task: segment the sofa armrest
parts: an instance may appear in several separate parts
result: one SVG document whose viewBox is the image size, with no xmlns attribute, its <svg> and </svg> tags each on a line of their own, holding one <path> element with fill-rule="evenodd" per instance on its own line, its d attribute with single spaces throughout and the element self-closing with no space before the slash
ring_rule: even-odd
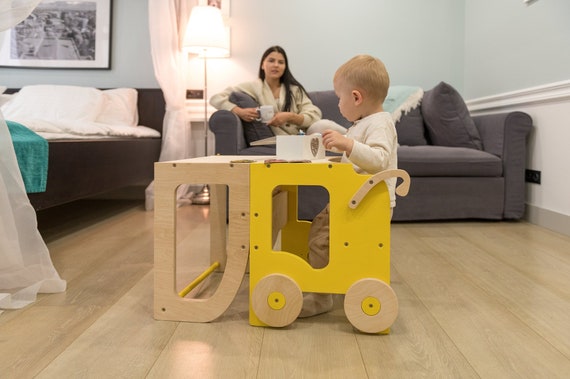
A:
<svg viewBox="0 0 570 379">
<path fill-rule="evenodd" d="M 222 155 L 239 155 L 239 152 L 247 147 L 243 131 L 243 126 L 241 121 L 238 116 L 231 112 L 226 110 L 218 110 L 211 115 L 209 122 L 209 127 L 215 136 L 215 153 Z"/>
<path fill-rule="evenodd" d="M 527 138 L 532 128 L 532 119 L 527 113 L 513 112 L 476 116 L 472 117 L 482 138 L 484 150 L 501 158 L 503 163 L 503 175 L 505 179 L 504 219 L 519 219 L 524 215 L 525 203 L 525 177 Z"/>
</svg>

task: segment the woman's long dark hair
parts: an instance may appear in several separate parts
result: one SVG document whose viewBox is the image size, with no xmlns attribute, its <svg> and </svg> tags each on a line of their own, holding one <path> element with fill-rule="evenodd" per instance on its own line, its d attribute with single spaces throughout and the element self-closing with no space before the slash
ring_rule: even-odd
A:
<svg viewBox="0 0 570 379">
<path fill-rule="evenodd" d="M 295 79 L 290 70 L 287 55 L 285 51 L 282 47 L 278 46 L 272 46 L 267 49 L 262 56 L 259 67 L 259 72 L 258 76 L 261 80 L 265 80 L 265 72 L 262 68 L 263 63 L 266 58 L 270 53 L 275 52 L 282 54 L 285 60 L 285 70 L 283 74 L 280 79 L 280 83 L 285 85 L 286 96 L 283 108 L 283 111 L 290 111 L 293 100 L 293 94 L 291 90 L 291 85 L 295 85 L 301 89 L 301 93 L 298 95 L 302 97 L 304 93 L 308 98 L 308 94 L 304 87 Z"/>
</svg>

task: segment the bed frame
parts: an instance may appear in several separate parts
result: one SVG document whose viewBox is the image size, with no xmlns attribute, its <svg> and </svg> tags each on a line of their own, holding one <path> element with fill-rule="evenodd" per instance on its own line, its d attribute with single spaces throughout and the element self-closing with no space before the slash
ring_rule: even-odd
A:
<svg viewBox="0 0 570 379">
<path fill-rule="evenodd" d="M 28 194 L 31 204 L 37 211 L 76 200 L 97 195 L 131 186 L 146 186 L 153 180 L 154 172 L 154 163 L 158 161 L 161 148 L 161 138 L 115 138 L 111 139 L 65 140 L 49 140 L 49 152 L 47 186 L 45 192 Z M 165 111 L 165 101 L 161 89 L 137 89 L 138 95 L 139 124 L 152 128 L 161 132 Z M 8 89 L 6 93 L 15 93 L 19 89 Z"/>
</svg>

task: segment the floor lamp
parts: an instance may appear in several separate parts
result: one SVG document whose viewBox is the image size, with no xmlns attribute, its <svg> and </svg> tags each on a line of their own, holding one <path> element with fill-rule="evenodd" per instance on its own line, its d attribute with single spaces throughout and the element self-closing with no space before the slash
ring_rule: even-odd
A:
<svg viewBox="0 0 570 379">
<path fill-rule="evenodd" d="M 221 12 L 219 8 L 211 6 L 194 6 L 192 9 L 185 35 L 184 42 L 184 50 L 190 53 L 196 54 L 204 60 L 204 141 L 205 157 L 208 153 L 208 116 L 207 111 L 208 105 L 207 82 L 207 58 L 224 57 L 228 55 L 228 45 L 227 36 Z M 192 197 L 192 204 L 209 204 L 210 198 L 209 188 L 206 183 L 200 192 L 196 194 Z"/>
</svg>

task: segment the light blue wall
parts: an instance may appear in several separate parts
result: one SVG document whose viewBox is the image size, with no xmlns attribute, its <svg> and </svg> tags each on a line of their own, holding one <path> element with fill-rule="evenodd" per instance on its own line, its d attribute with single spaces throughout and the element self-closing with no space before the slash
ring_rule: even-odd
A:
<svg viewBox="0 0 570 379">
<path fill-rule="evenodd" d="M 378 56 L 386 63 L 394 84 L 419 85 L 429 89 L 442 79 L 458 87 L 463 87 L 463 24 L 464 6 L 461 0 L 357 0 L 332 2 L 328 0 L 297 0 L 279 1 L 233 0 L 231 4 L 232 63 L 255 77 L 260 56 L 269 45 L 280 44 L 288 51 L 293 72 L 308 90 L 332 89 L 332 77 L 337 67 L 355 54 L 366 53 Z M 149 48 L 147 0 L 114 0 L 112 69 L 108 71 L 92 70 L 47 70 L 0 68 L 0 84 L 10 87 L 20 87 L 24 85 L 51 83 L 113 87 L 117 86 L 156 87 Z M 228 84 L 241 80 L 236 75 L 220 79 Z"/>
<path fill-rule="evenodd" d="M 419 85 L 428 90 L 441 80 L 447 81 L 461 91 L 467 99 L 568 79 L 570 71 L 570 0 L 540 0 L 528 8 L 521 0 L 353 0 L 349 1 L 311 0 L 268 1 L 250 0 L 233 0 L 231 6 L 232 63 L 255 77 L 260 55 L 267 46 L 280 43 L 288 52 L 293 73 L 310 90 L 331 89 L 331 78 L 338 66 L 356 53 L 371 53 L 384 60 L 390 72 L 393 84 Z M 19 87 L 30 84 L 53 83 L 110 87 L 122 86 L 158 87 L 153 71 L 148 32 L 147 0 L 114 0 L 112 70 L 47 70 L 0 68 L 0 85 Z M 219 78 L 225 81 L 239 81 L 241 76 L 228 78 Z"/>
<path fill-rule="evenodd" d="M 32 84 L 62 84 L 92 86 L 101 88 L 127 86 L 143 88 L 154 88 L 159 87 L 154 76 L 150 51 L 147 0 L 114 0 L 113 5 L 112 41 L 111 62 L 111 70 L 69 70 L 51 69 L 47 70 L 29 69 L 0 68 L 0 85 L 17 88 Z"/>
<path fill-rule="evenodd" d="M 463 95 L 467 98 L 474 98 L 502 93 L 570 79 L 570 0 L 540 0 L 529 6 L 524 5 L 522 0 L 466 0 L 465 35 L 465 78 Z"/>
<path fill-rule="evenodd" d="M 463 42 L 464 6 L 463 1 L 451 0 L 356 0 L 346 1 L 310 0 L 267 1 L 251 0 L 233 0 L 231 10 L 232 36 L 232 58 L 256 73 L 260 57 L 264 50 L 271 45 L 278 44 L 285 48 L 289 56 L 291 69 L 296 77 L 310 90 L 332 89 L 332 77 L 337 67 L 356 54 L 365 53 L 374 55 L 382 59 L 388 68 L 393 84 L 419 85 L 429 89 L 443 79 L 461 88 L 463 84 Z"/>
</svg>

